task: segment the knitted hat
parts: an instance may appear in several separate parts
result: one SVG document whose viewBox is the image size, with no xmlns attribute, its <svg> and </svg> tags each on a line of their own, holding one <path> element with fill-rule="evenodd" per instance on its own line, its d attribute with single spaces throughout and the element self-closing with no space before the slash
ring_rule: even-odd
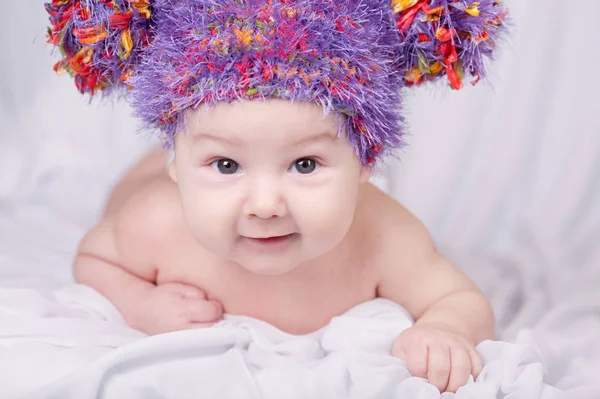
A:
<svg viewBox="0 0 600 399">
<path fill-rule="evenodd" d="M 403 119 L 399 112 L 402 87 L 446 77 L 453 89 L 460 89 L 467 77 L 475 83 L 485 75 L 484 58 L 493 56 L 497 40 L 505 29 L 504 19 L 508 11 L 496 0 L 364 0 L 53 0 L 45 5 L 51 20 L 48 42 L 60 48 L 63 57 L 55 66 L 55 70 L 69 72 L 81 92 L 93 95 L 97 92 L 125 94 L 130 100 L 136 115 L 149 127 L 158 129 L 166 147 L 170 147 L 184 123 L 184 110 L 204 104 L 250 99 L 279 98 L 294 101 L 313 102 L 322 106 L 326 112 L 338 112 L 346 116 L 344 123 L 350 141 L 363 164 L 370 164 L 390 150 L 402 145 Z"/>
</svg>

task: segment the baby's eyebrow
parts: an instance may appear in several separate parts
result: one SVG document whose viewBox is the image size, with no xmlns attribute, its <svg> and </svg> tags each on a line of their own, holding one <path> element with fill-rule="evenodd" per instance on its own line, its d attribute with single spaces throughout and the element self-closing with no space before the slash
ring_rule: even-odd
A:
<svg viewBox="0 0 600 399">
<path fill-rule="evenodd" d="M 312 143 L 312 142 L 327 141 L 335 141 L 333 140 L 337 138 L 337 135 L 329 131 L 324 131 L 326 132 L 322 132 L 315 134 L 309 135 L 298 140 L 297 140 L 293 143 L 294 145 Z"/>
<path fill-rule="evenodd" d="M 201 132 L 193 135 L 194 141 L 207 140 L 217 141 L 232 145 L 238 146 L 242 146 L 244 143 L 244 141 L 238 138 L 234 137 L 228 137 L 213 133 L 205 132 Z M 338 136 L 329 131 L 314 134 L 310 134 L 306 136 L 294 141 L 290 141 L 290 145 L 303 145 L 311 143 L 325 141 L 329 141 L 333 142 Z"/>
<path fill-rule="evenodd" d="M 244 143 L 240 139 L 236 138 L 231 138 L 223 136 L 216 134 L 206 132 L 202 132 L 194 135 L 194 141 L 207 140 L 217 141 L 237 146 L 240 146 Z"/>
</svg>

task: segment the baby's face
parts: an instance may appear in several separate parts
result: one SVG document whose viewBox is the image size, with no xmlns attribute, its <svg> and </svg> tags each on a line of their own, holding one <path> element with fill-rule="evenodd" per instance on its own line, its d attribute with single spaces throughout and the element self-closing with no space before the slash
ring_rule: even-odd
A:
<svg viewBox="0 0 600 399">
<path fill-rule="evenodd" d="M 314 104 L 289 102 L 284 100 L 272 100 L 267 102 L 249 101 L 230 104 L 221 103 L 207 111 L 204 105 L 187 114 L 188 134 L 178 134 L 175 147 L 175 160 L 170 167 L 171 177 L 178 183 L 184 215 L 189 229 L 203 247 L 257 274 L 275 275 L 287 272 L 301 264 L 328 252 L 340 243 L 350 228 L 354 215 L 359 185 L 369 179 L 369 169 L 361 165 L 345 136 L 337 137 L 340 119 L 331 114 L 324 118 L 322 108 Z"/>
</svg>

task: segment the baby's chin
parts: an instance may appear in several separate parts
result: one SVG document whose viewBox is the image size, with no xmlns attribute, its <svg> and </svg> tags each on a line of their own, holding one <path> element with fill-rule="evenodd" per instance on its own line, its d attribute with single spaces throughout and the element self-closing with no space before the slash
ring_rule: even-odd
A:
<svg viewBox="0 0 600 399">
<path fill-rule="evenodd" d="M 247 271 L 257 275 L 268 276 L 280 276 L 297 271 L 305 270 L 319 263 L 314 262 L 333 249 L 328 246 L 310 246 L 296 241 L 291 243 L 288 248 L 284 248 L 279 251 L 266 248 L 257 250 L 255 247 L 250 248 L 242 246 L 237 246 L 229 253 L 230 257 L 229 259 Z"/>
<path fill-rule="evenodd" d="M 303 238 L 299 235 L 294 235 L 289 242 L 270 244 L 257 243 L 251 240 L 239 238 L 231 245 L 219 245 L 214 242 L 203 242 L 197 238 L 198 243 L 206 249 L 227 263 L 234 265 L 246 271 L 257 275 L 266 276 L 281 276 L 291 272 L 311 263 L 310 261 L 318 257 L 321 253 L 314 253 L 305 249 L 301 242 Z"/>
</svg>

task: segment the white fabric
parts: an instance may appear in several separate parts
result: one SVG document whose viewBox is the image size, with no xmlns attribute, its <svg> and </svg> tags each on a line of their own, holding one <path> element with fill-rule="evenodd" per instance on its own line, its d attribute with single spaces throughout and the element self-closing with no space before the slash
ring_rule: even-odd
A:
<svg viewBox="0 0 600 399">
<path fill-rule="evenodd" d="M 226 398 L 310 398 L 314 397 L 367 399 L 372 398 L 441 398 L 439 391 L 422 379 L 411 377 L 403 362 L 390 356 L 391 345 L 398 332 L 411 326 L 410 316 L 393 302 L 377 299 L 360 305 L 332 320 L 328 326 L 315 333 L 302 336 L 290 336 L 261 321 L 239 316 L 227 316 L 225 320 L 212 328 L 186 331 L 146 338 L 140 333 L 126 327 L 116 310 L 102 297 L 87 287 L 74 285 L 55 288 L 38 286 L 34 289 L 14 288 L 0 289 L 3 305 L 0 315 L 0 380 L 4 397 L 29 399 L 40 398 L 126 398 L 130 399 L 219 397 Z M 454 395 L 444 394 L 446 398 L 489 398 L 506 397 L 518 399 L 594 398 L 592 388 L 573 388 L 570 379 L 560 379 L 554 388 L 543 381 L 544 368 L 534 340 L 528 335 L 513 344 L 487 341 L 477 347 L 485 362 L 484 370 L 475 383 L 472 379 Z"/>
<path fill-rule="evenodd" d="M 593 75 L 600 59 L 599 1 L 566 2 L 557 0 L 507 0 L 515 25 L 513 35 L 492 66 L 488 83 L 460 91 L 409 90 L 404 106 L 410 125 L 409 148 L 385 166 L 376 181 L 425 222 L 442 250 L 478 283 L 492 302 L 498 319 L 497 340 L 481 346 L 492 382 L 503 381 L 508 398 L 553 397 L 557 389 L 569 394 L 568 398 L 600 397 L 597 374 L 600 370 L 600 128 L 600 80 Z M 157 397 L 162 388 L 176 398 L 174 389 L 196 392 L 199 363 L 216 371 L 226 364 L 241 375 L 246 364 L 242 353 L 253 345 L 249 337 L 279 340 L 264 324 L 250 322 L 238 328 L 224 326 L 217 331 L 231 331 L 231 335 L 184 333 L 148 339 L 120 325 L 118 315 L 100 298 L 71 284 L 70 262 L 80 236 L 94 223 L 111 182 L 154 142 L 135 134 L 138 125 L 125 104 L 102 105 L 96 100 L 90 105 L 77 93 L 69 77 L 56 78 L 44 37 L 47 19 L 42 2 L 3 2 L 0 24 L 0 268 L 0 397 L 9 399 L 54 381 L 58 385 L 39 392 L 79 398 L 69 380 L 83 374 L 90 388 L 103 371 L 112 376 L 110 390 L 138 389 L 124 385 L 132 374 L 134 383 L 146 384 L 147 398 Z M 373 389 L 385 385 L 386 368 L 365 354 L 366 364 L 335 363 L 340 356 L 312 363 L 333 370 L 324 389 L 335 390 L 357 377 L 374 378 Z M 252 387 L 245 395 L 278 383 L 253 369 L 238 381 Z M 435 394 L 426 383 L 395 381 L 413 390 L 404 397 L 426 399 Z M 384 305 L 376 301 L 358 309 L 365 327 L 384 326 L 388 321 L 363 316 Z M 355 328 L 347 314 L 329 328 L 335 338 Z M 343 340 L 330 345 L 347 345 L 335 352 L 346 360 L 356 355 Z M 235 337 L 239 338 L 240 351 L 217 355 Z M 206 339 L 194 358 L 178 356 Z M 462 391 L 477 390 L 478 397 L 491 397 L 476 383 Z M 308 370 L 303 381 L 322 382 L 321 376 Z M 292 362 L 297 351 L 286 358 L 268 354 L 265 358 Z M 572 390 L 584 383 L 593 383 L 588 392 Z M 402 368 L 397 362 L 389 368 L 401 371 L 397 378 L 403 379 Z M 182 383 L 175 388 L 164 375 Z"/>
</svg>

